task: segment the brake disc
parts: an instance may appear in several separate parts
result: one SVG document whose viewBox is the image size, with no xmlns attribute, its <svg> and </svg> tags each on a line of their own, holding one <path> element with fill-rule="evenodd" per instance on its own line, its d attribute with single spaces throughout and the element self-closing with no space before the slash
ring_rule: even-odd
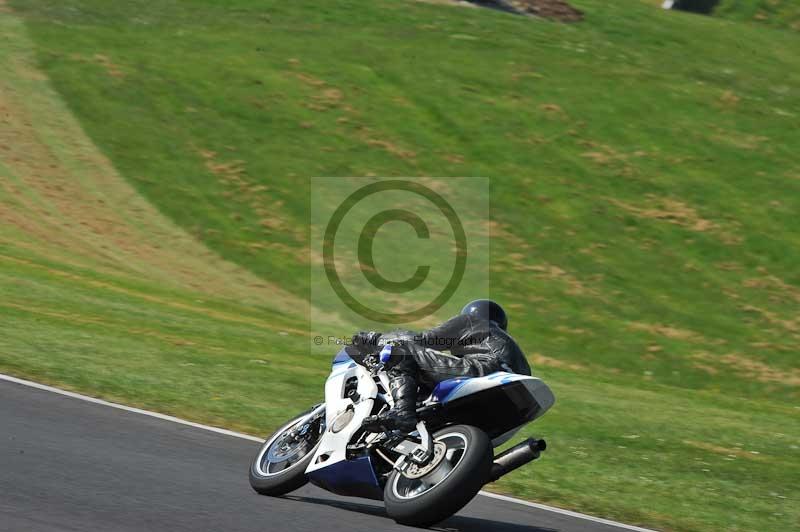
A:
<svg viewBox="0 0 800 532">
<path fill-rule="evenodd" d="M 402 471 L 403 476 L 410 479 L 417 479 L 426 475 L 435 469 L 441 462 L 445 456 L 447 449 L 445 443 L 436 441 L 434 443 L 433 456 L 427 464 L 420 466 L 412 462 Z"/>
</svg>

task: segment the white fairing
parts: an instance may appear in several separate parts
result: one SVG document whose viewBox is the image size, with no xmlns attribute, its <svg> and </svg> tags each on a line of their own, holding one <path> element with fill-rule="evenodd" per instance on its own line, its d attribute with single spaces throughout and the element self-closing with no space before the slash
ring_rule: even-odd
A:
<svg viewBox="0 0 800 532">
<path fill-rule="evenodd" d="M 378 388 L 369 372 L 353 362 L 345 362 L 335 366 L 325 385 L 326 413 L 326 431 L 306 472 L 310 472 L 329 466 L 346 458 L 346 447 L 355 431 L 359 429 L 364 418 L 370 415 L 372 411 L 374 400 L 378 393 Z M 360 397 L 356 404 L 349 398 L 343 397 L 346 381 L 352 377 L 358 378 L 357 392 Z M 347 411 L 348 407 L 354 408 L 354 414 L 348 423 L 343 426 L 337 426 L 336 419 Z"/>
</svg>

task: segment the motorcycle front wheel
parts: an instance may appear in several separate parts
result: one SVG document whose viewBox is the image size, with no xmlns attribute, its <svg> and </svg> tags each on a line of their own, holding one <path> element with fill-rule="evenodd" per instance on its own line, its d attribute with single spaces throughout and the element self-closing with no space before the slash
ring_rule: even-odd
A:
<svg viewBox="0 0 800 532">
<path fill-rule="evenodd" d="M 411 526 L 426 527 L 450 517 L 466 505 L 489 479 L 493 458 L 492 445 L 486 433 L 475 427 L 467 425 L 454 425 L 434 432 L 434 458 L 427 466 L 410 468 L 404 472 L 392 471 L 384 490 L 384 501 L 388 515 L 398 523 Z"/>
<path fill-rule="evenodd" d="M 325 409 L 315 408 L 293 419 L 279 429 L 263 443 L 250 466 L 249 479 L 252 488 L 261 495 L 278 496 L 291 492 L 305 485 L 307 481 L 305 471 L 309 464 L 325 430 Z"/>
</svg>

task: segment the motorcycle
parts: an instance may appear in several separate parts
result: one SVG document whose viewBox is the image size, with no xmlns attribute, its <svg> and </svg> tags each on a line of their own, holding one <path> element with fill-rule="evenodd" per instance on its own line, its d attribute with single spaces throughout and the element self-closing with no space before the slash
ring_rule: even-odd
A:
<svg viewBox="0 0 800 532">
<path fill-rule="evenodd" d="M 459 377 L 440 382 L 418 405 L 416 430 L 409 435 L 397 431 L 369 432 L 361 427 L 363 419 L 391 408 L 393 404 L 385 365 L 397 343 L 387 338 L 379 353 L 368 357 L 365 364 L 359 365 L 342 349 L 334 358 L 331 373 L 325 384 L 325 401 L 291 420 L 266 439 L 251 464 L 249 478 L 252 488 L 261 495 L 279 496 L 296 490 L 308 482 L 336 494 L 384 501 L 387 513 L 398 523 L 413 526 L 429 526 L 450 517 L 466 505 L 484 485 L 538 458 L 546 448 L 546 440 L 529 438 L 494 457 L 494 449 L 506 442 L 524 425 L 542 416 L 556 401 L 549 387 L 538 378 L 499 371 L 482 377 Z"/>
</svg>

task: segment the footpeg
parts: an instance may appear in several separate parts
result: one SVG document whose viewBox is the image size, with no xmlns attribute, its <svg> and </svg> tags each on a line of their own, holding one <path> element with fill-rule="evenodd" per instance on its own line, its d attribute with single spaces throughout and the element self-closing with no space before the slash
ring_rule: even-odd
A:
<svg viewBox="0 0 800 532">
<path fill-rule="evenodd" d="M 434 457 L 434 442 L 423 421 L 419 421 L 416 426 L 420 439 L 420 444 L 409 439 L 403 439 L 393 445 L 393 450 L 402 455 L 395 467 L 401 471 L 405 472 L 406 468 L 411 467 L 416 469 L 425 467 L 429 465 Z"/>
<path fill-rule="evenodd" d="M 418 447 L 411 453 L 410 458 L 414 463 L 421 466 L 427 464 L 433 456 L 433 440 L 426 427 L 424 421 L 419 421 L 416 426 L 416 427 L 421 439 L 421 445 Z"/>
</svg>

